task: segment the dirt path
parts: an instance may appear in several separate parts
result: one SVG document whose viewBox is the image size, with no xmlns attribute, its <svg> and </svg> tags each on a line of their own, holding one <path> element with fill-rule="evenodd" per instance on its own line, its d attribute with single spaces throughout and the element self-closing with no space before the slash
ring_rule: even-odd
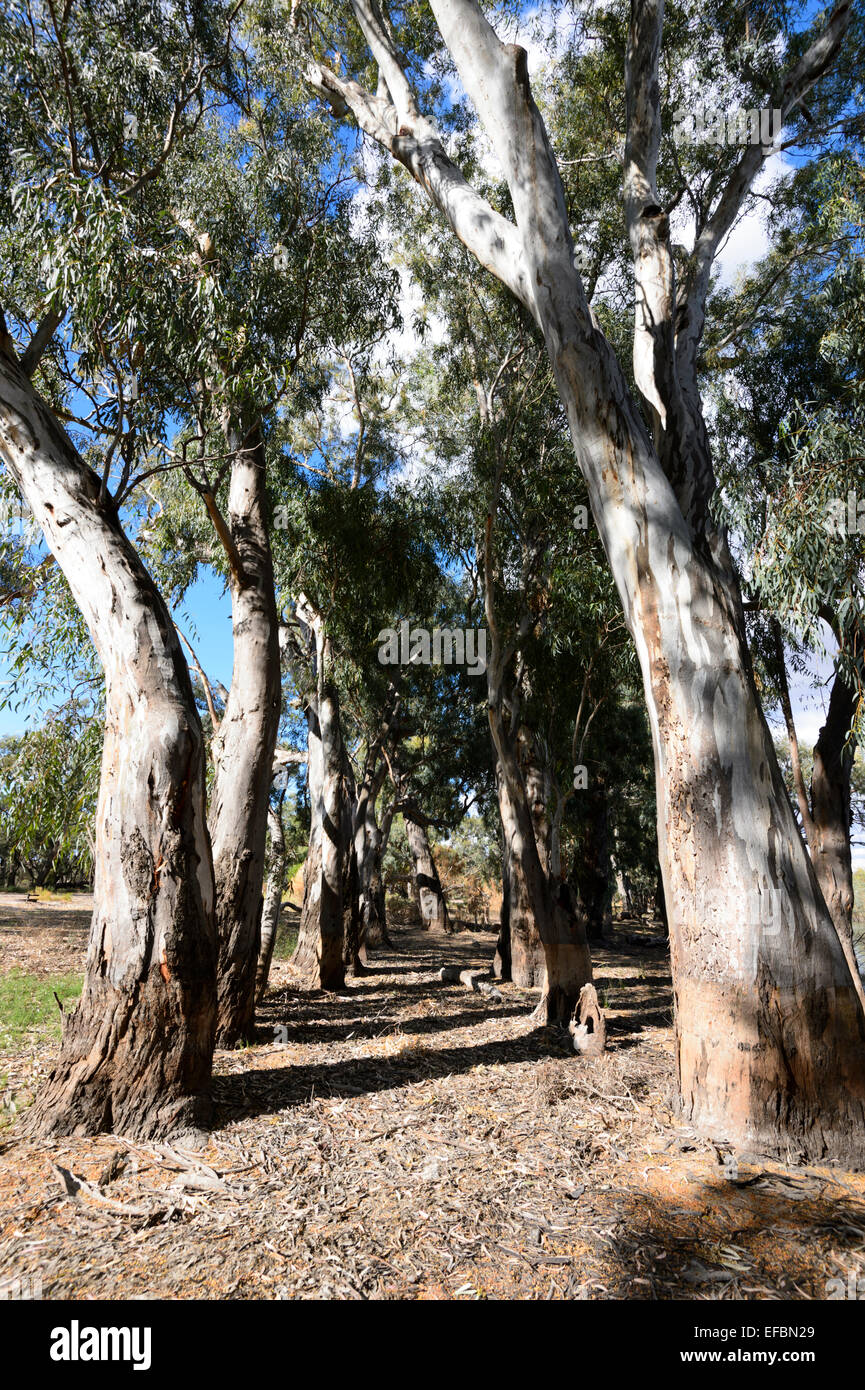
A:
<svg viewBox="0 0 865 1390">
<path fill-rule="evenodd" d="M 81 970 L 93 906 L 92 895 L 80 893 L 57 899 L 33 902 L 26 892 L 2 892 L 0 896 L 0 974 L 5 974 L 16 968 L 36 974 L 67 974 Z"/>
<path fill-rule="evenodd" d="M 209 1150 L 193 1157 L 109 1137 L 36 1146 L 16 1140 L 14 1126 L 0 1137 L 0 1276 L 41 1278 L 44 1297 L 235 1297 L 826 1298 L 836 1281 L 865 1276 L 865 1177 L 756 1163 L 724 1164 L 726 1154 L 676 1126 L 671 1116 L 672 1047 L 668 964 L 663 950 L 626 939 L 595 952 L 598 989 L 608 1009 L 609 1049 L 603 1060 L 590 1064 L 575 1056 L 561 1035 L 531 1023 L 532 995 L 505 985 L 502 1005 L 433 978 L 440 964 L 484 965 L 493 956 L 493 933 L 465 933 L 444 943 L 411 930 L 396 934 L 396 948 L 337 996 L 299 990 L 288 965 L 277 966 L 254 1047 L 216 1054 L 217 1127 Z M 29 1085 L 51 1063 L 48 1049 L 2 1062 Z"/>
</svg>

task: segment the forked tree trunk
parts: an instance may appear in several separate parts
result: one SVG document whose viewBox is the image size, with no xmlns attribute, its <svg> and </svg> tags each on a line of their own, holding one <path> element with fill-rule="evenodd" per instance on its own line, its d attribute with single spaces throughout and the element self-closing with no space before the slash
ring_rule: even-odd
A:
<svg viewBox="0 0 865 1390">
<path fill-rule="evenodd" d="M 450 928 L 448 912 L 425 825 L 413 819 L 406 813 L 404 819 L 413 868 L 413 884 L 423 927 L 434 934 L 445 934 Z"/>
<path fill-rule="evenodd" d="M 244 437 L 232 430 L 228 438 L 234 454 L 228 504 L 228 525 L 233 553 L 230 565 L 234 656 L 230 694 L 212 747 L 215 769 L 210 818 L 216 888 L 216 916 L 219 951 L 217 974 L 217 1046 L 229 1047 L 253 1034 L 268 807 L 274 754 L 281 709 L 281 679 L 278 618 L 266 514 L 265 449 L 260 427 L 254 426 Z"/>
<path fill-rule="evenodd" d="M 270 833 L 270 851 L 261 921 L 261 935 L 256 977 L 256 1003 L 260 1002 L 266 991 L 277 936 L 285 882 L 286 860 L 286 845 L 281 812 L 281 808 L 270 807 L 268 811 L 268 826 Z"/>
<path fill-rule="evenodd" d="M 774 618 L 771 625 L 778 667 L 780 702 L 788 732 L 793 786 L 815 874 L 845 952 L 861 1001 L 865 1007 L 865 988 L 855 954 L 852 925 L 853 895 L 851 840 L 851 776 L 854 748 L 848 741 L 855 715 L 857 701 L 853 691 L 838 671 L 834 675 L 827 718 L 814 749 L 810 796 L 802 771 L 799 745 L 788 684 L 782 629 Z"/>
<path fill-rule="evenodd" d="M 85 619 L 106 676 L 106 726 L 96 824 L 94 906 L 81 999 L 65 1018 L 60 1056 L 27 1119 L 28 1130 L 39 1135 L 113 1132 L 147 1140 L 208 1127 L 215 1007 L 214 879 L 205 815 L 204 743 L 188 672 L 170 616 L 152 580 L 123 531 L 114 506 L 18 365 L 0 352 L 0 451 L 40 525 Z"/>
<path fill-rule="evenodd" d="M 343 906 L 346 857 L 351 851 L 344 834 L 342 761 L 343 753 L 339 722 L 339 705 L 335 687 L 326 679 L 321 682 L 319 697 L 307 707 L 309 761 L 308 766 L 311 825 L 308 854 L 304 867 L 304 894 L 298 942 L 291 960 L 311 987 L 339 991 L 345 984 Z"/>
<path fill-rule="evenodd" d="M 521 235 L 522 263 L 600 532 L 640 660 L 653 735 L 661 857 L 670 925 L 679 1075 L 683 1114 L 704 1132 L 784 1154 L 865 1163 L 865 1018 L 849 967 L 798 832 L 751 679 L 739 595 L 725 546 L 719 538 L 698 544 L 678 502 L 700 516 L 705 468 L 699 431 L 672 443 L 678 499 L 651 444 L 609 345 L 596 326 L 577 272 L 562 187 L 540 114 L 530 93 L 525 50 L 500 44 L 477 8 L 452 0 L 431 0 L 442 32 L 505 168 Z M 699 325 L 682 323 L 684 331 L 699 334 Z"/>
</svg>

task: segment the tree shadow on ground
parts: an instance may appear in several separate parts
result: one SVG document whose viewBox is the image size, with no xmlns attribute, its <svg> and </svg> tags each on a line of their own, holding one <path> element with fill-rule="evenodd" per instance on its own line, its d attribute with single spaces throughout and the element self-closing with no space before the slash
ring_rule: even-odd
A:
<svg viewBox="0 0 865 1390">
<path fill-rule="evenodd" d="M 239 1117 L 271 1112 L 309 1103 L 311 1095 L 331 1097 L 353 1096 L 404 1087 L 421 1081 L 463 1074 L 481 1066 L 518 1064 L 558 1056 L 575 1057 L 567 1034 L 558 1029 L 544 1028 L 514 1039 L 486 1042 L 476 1046 L 434 1050 L 417 1043 L 406 1046 L 403 1052 L 388 1056 L 344 1058 L 329 1064 L 293 1064 L 284 1068 L 252 1069 L 230 1075 L 214 1076 L 212 1089 L 217 1108 L 217 1128 L 229 1124 Z"/>
<path fill-rule="evenodd" d="M 865 1228 L 865 1211 L 860 1200 L 850 1198 L 832 1181 L 765 1171 L 740 1182 L 692 1177 L 685 1191 L 630 1190 L 620 1193 L 615 1227 L 603 1233 L 608 1247 L 602 1257 L 607 1269 L 601 1287 L 608 1297 L 630 1299 L 767 1300 L 845 1298 L 844 1268 L 833 1257 L 842 1251 L 852 1256 L 851 1267 L 861 1262 Z M 826 1276 L 815 1282 L 815 1248 L 821 1252 L 823 1270 L 839 1267 L 838 1280 Z M 719 1347 L 721 1342 L 706 1340 L 702 1345 Z"/>
</svg>

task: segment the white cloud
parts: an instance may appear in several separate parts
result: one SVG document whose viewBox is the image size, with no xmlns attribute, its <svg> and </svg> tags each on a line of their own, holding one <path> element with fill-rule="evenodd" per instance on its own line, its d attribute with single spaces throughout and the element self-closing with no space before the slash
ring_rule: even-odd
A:
<svg viewBox="0 0 865 1390">
<path fill-rule="evenodd" d="M 749 209 L 734 226 L 723 244 L 715 261 L 722 285 L 731 285 L 741 272 L 748 270 L 768 253 L 771 244 L 765 225 L 766 215 L 764 203 L 758 202 Z M 794 168 L 781 153 L 776 153 L 769 158 L 755 181 L 754 192 L 764 195 L 770 194 L 779 181 L 790 179 Z"/>
</svg>

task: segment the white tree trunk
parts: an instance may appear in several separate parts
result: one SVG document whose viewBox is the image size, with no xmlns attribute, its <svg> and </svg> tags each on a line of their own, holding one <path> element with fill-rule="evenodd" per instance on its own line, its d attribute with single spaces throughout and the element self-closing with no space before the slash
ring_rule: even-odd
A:
<svg viewBox="0 0 865 1390">
<path fill-rule="evenodd" d="M 587 302 L 578 272 L 558 168 L 530 89 L 525 49 L 500 43 L 475 0 L 430 0 L 439 29 L 502 165 L 513 202 L 515 226 L 467 186 L 418 108 L 391 38 L 368 0 L 352 0 L 355 16 L 379 68 L 383 91 L 374 97 L 320 62 L 309 65 L 309 80 L 350 106 L 361 126 L 408 168 L 471 251 L 532 312 L 544 338 L 598 527 L 640 658 L 655 752 L 660 850 L 670 925 L 680 1083 L 684 1113 L 705 1131 L 784 1154 L 865 1163 L 865 1013 L 796 828 L 751 679 L 739 596 L 725 544 L 705 522 L 712 481 L 694 371 L 712 262 L 764 157 L 757 146 L 745 150 L 697 243 L 677 314 L 676 343 L 663 246 L 670 229 L 652 193 L 656 134 L 659 0 L 636 0 L 629 49 L 629 120 L 625 197 L 640 289 L 663 310 L 650 344 L 648 319 L 638 323 L 637 375 L 663 432 L 654 450 L 615 358 Z M 831 62 L 851 17 L 851 6 L 841 0 L 820 35 L 786 75 L 778 98 L 787 113 Z"/>
<path fill-rule="evenodd" d="M 217 978 L 217 1045 L 227 1047 L 253 1035 L 268 805 L 273 761 L 281 708 L 281 680 L 278 619 L 266 515 L 265 450 L 260 428 L 256 425 L 243 437 L 232 431 L 229 440 L 234 451 L 228 505 L 228 524 L 235 557 L 231 570 L 233 672 L 228 701 L 213 744 L 215 771 L 211 800 L 210 825 L 216 886 L 216 916 L 219 947 Z"/>
<path fill-rule="evenodd" d="M 577 272 L 558 170 L 528 84 L 525 50 L 500 44 L 475 5 L 458 0 L 431 0 L 442 34 L 502 160 L 512 196 L 534 303 L 599 528 L 641 664 L 655 752 L 660 850 L 669 918 L 676 1008 L 677 1054 L 683 1113 L 705 1132 L 805 1158 L 865 1162 L 865 1021 L 848 965 L 798 833 L 751 680 L 738 595 L 724 546 L 710 542 L 698 547 L 627 390 L 609 345 L 596 327 Z"/>
<path fill-rule="evenodd" d="M 16 362 L 0 352 L 0 452 L 28 502 L 84 616 L 106 676 L 106 727 L 96 825 L 94 906 L 81 1000 L 66 1018 L 59 1060 L 27 1120 L 32 1130 L 43 1135 L 113 1131 L 145 1139 L 195 1130 L 208 1125 L 215 1005 L 214 879 L 206 822 L 203 738 L 186 666 L 170 616 L 152 580 L 122 529 L 111 498 L 101 496 L 100 480 L 84 462 Z"/>
<path fill-rule="evenodd" d="M 307 704 L 308 740 L 308 781 L 311 812 L 310 844 L 304 868 L 304 895 L 299 936 L 292 962 L 313 988 L 341 990 L 346 982 L 343 955 L 344 933 L 344 891 L 347 857 L 351 852 L 350 819 L 344 814 L 343 751 L 338 695 L 328 670 L 331 659 L 323 621 L 302 596 L 297 605 L 298 615 L 311 633 L 314 653 L 315 690 Z"/>
<path fill-rule="evenodd" d="M 270 851 L 261 921 L 260 945 L 256 976 L 256 1002 L 260 1002 L 266 991 L 278 930 L 285 882 L 286 860 L 286 844 L 280 808 L 269 807 L 268 812 L 268 826 L 270 833 Z"/>
</svg>

